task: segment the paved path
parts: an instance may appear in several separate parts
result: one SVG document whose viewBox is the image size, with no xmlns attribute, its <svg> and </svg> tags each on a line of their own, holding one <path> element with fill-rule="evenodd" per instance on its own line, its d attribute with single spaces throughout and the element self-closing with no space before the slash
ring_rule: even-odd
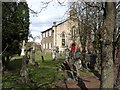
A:
<svg viewBox="0 0 120 90">
<path fill-rule="evenodd" d="M 99 90 L 100 85 L 100 81 L 99 80 L 96 76 L 92 75 L 84 77 L 82 77 L 83 81 L 85 84 L 85 85 L 88 89 L 89 90 L 93 90 L 91 89 L 95 88 Z M 81 90 L 79 86 L 77 85 L 77 81 L 70 79 L 68 79 L 66 83 L 67 83 L 67 84 L 68 90 L 71 89 L 70 88 L 77 90 Z M 57 86 L 65 90 L 66 90 L 67 90 L 67 89 L 65 89 L 66 87 L 65 83 L 63 81 L 63 80 L 59 82 Z"/>
<path fill-rule="evenodd" d="M 100 86 L 100 82 L 98 78 L 96 76 L 92 75 L 93 76 L 82 77 L 83 80 L 85 84 L 88 89 L 91 88 L 98 88 L 99 90 Z"/>
</svg>

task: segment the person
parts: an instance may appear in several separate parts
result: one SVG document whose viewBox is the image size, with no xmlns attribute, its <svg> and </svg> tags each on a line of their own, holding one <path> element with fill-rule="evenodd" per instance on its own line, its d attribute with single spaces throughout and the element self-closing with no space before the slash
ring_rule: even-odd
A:
<svg viewBox="0 0 120 90">
<path fill-rule="evenodd" d="M 70 55 L 71 53 L 71 58 L 74 64 L 75 60 L 75 52 L 77 48 L 75 43 L 74 41 L 70 47 L 71 49 Z"/>
<path fill-rule="evenodd" d="M 75 60 L 79 60 L 80 58 L 80 49 L 78 47 L 75 53 Z"/>
<path fill-rule="evenodd" d="M 76 52 L 75 53 L 75 64 L 77 68 L 78 69 L 79 69 L 83 66 L 82 65 L 80 58 L 80 48 L 77 48 Z"/>
<path fill-rule="evenodd" d="M 70 49 L 69 53 L 69 57 L 67 58 L 69 58 L 69 62 L 71 62 L 73 58 L 73 53 Z"/>
<path fill-rule="evenodd" d="M 81 61 L 82 65 L 83 68 L 87 69 L 86 60 L 86 50 L 82 50 L 82 57 Z"/>
<path fill-rule="evenodd" d="M 94 69 L 95 68 L 96 58 L 97 56 L 91 53 L 90 58 L 90 64 L 89 62 L 88 66 L 90 69 Z"/>
<path fill-rule="evenodd" d="M 76 51 L 76 47 L 75 43 L 72 43 L 71 47 L 70 47 L 72 52 L 75 52 Z"/>
</svg>

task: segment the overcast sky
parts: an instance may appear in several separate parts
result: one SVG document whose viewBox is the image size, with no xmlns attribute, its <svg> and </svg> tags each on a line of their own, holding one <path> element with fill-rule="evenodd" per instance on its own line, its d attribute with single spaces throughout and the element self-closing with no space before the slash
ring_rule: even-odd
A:
<svg viewBox="0 0 120 90">
<path fill-rule="evenodd" d="M 60 22 L 61 21 L 65 20 L 66 16 L 67 16 L 66 11 L 68 11 L 68 9 L 67 0 L 66 1 L 64 0 L 59 0 L 62 4 L 63 1 L 65 1 L 65 5 L 64 3 L 65 6 L 61 6 L 57 1 L 57 0 L 53 0 L 46 8 L 42 10 L 42 12 L 38 14 L 37 15 L 33 14 L 30 13 L 30 22 L 31 22 L 30 26 L 30 30 L 32 34 L 35 38 L 35 36 L 40 36 L 40 32 L 45 30 L 51 27 L 52 26 L 54 21 Z M 28 4 L 29 8 L 30 8 L 35 11 L 38 12 L 42 9 L 41 8 L 45 6 L 46 5 L 42 5 L 44 4 L 40 2 L 47 2 L 50 0 L 26 0 Z M 41 41 L 37 39 L 38 43 L 39 42 Z"/>
</svg>

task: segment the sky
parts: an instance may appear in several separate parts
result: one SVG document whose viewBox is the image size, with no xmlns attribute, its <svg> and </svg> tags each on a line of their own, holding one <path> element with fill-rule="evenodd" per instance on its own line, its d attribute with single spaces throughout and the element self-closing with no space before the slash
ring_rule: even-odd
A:
<svg viewBox="0 0 120 90">
<path fill-rule="evenodd" d="M 52 26 L 54 21 L 59 22 L 60 22 L 66 19 L 67 14 L 66 14 L 68 10 L 67 0 L 54 0 L 50 3 L 48 5 L 46 8 L 43 9 L 41 8 L 47 5 L 42 3 L 43 2 L 47 2 L 51 0 L 26 0 L 28 4 L 29 8 L 30 8 L 35 11 L 38 12 L 42 9 L 41 13 L 37 14 L 34 14 L 30 13 L 30 25 L 29 29 L 31 33 L 33 36 L 33 37 L 40 36 L 40 32 L 45 30 L 51 27 Z M 63 3 L 61 2 L 65 1 L 62 7 L 57 1 L 61 1 L 59 2 Z M 40 39 L 36 38 L 36 42 L 39 42 L 40 44 L 41 36 Z"/>
</svg>

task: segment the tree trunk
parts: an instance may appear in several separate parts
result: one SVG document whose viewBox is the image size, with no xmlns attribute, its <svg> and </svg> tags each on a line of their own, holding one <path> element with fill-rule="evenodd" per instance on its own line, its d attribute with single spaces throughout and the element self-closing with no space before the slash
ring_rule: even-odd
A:
<svg viewBox="0 0 120 90">
<path fill-rule="evenodd" d="M 120 48 L 118 48 L 114 51 L 116 51 L 115 55 L 115 59 L 114 72 L 115 78 L 114 81 L 115 79 L 114 86 L 116 88 L 120 88 L 120 84 L 119 86 L 120 82 Z"/>
<path fill-rule="evenodd" d="M 29 82 L 29 77 L 28 70 L 26 62 L 26 56 L 27 55 L 23 56 L 22 61 L 22 67 L 20 73 L 23 78 L 23 80 L 25 83 Z"/>
<path fill-rule="evenodd" d="M 4 75 L 5 65 L 5 58 L 6 57 L 2 56 L 2 72 Z"/>
<path fill-rule="evenodd" d="M 6 59 L 5 70 L 8 70 L 8 65 L 10 61 L 10 56 L 7 56 Z"/>
<path fill-rule="evenodd" d="M 113 88 L 114 82 L 114 78 L 113 63 L 113 52 L 112 54 L 113 49 L 112 45 L 113 39 L 113 34 L 115 27 L 115 8 L 116 10 L 114 3 L 115 2 L 107 2 L 106 1 L 105 6 L 104 21 L 102 30 L 100 31 L 102 43 L 102 55 L 101 70 L 101 88 Z"/>
<path fill-rule="evenodd" d="M 9 56 L 2 56 L 2 62 L 3 68 L 3 72 L 7 70 L 8 69 L 8 65 L 10 61 L 10 60 Z"/>
<path fill-rule="evenodd" d="M 118 74 L 117 72 L 117 77 L 115 85 L 115 88 L 119 88 L 120 90 L 120 65 L 119 63 Z"/>
</svg>

